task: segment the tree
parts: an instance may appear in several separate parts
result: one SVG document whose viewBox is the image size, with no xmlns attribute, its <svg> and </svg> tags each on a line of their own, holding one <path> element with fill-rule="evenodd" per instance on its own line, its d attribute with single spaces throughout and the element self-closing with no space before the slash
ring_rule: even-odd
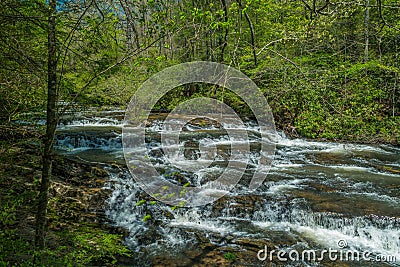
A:
<svg viewBox="0 0 400 267">
<path fill-rule="evenodd" d="M 56 110 L 57 92 L 57 70 L 56 35 L 56 16 L 57 0 L 49 0 L 48 15 L 48 41 L 47 45 L 48 53 L 47 82 L 47 90 L 46 133 L 44 139 L 43 164 L 40 190 L 37 203 L 36 223 L 35 234 L 35 247 L 39 249 L 43 249 L 45 245 L 45 235 L 46 217 L 48 201 L 48 193 L 52 171 L 53 151 L 54 137 L 57 124 Z"/>
</svg>

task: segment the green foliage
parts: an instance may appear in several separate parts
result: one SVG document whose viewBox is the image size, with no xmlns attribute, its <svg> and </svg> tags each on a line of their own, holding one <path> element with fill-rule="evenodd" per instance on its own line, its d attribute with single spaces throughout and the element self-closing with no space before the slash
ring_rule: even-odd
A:
<svg viewBox="0 0 400 267">
<path fill-rule="evenodd" d="M 98 262 L 102 262 L 106 264 L 116 264 L 116 255 L 124 255 L 129 256 L 129 251 L 126 247 L 121 245 L 121 236 L 104 232 L 100 230 L 95 229 L 91 227 L 82 227 L 68 237 L 74 244 L 74 251 L 68 253 L 66 257 L 73 259 L 74 262 L 81 265 L 86 266 L 91 263 Z"/>
<path fill-rule="evenodd" d="M 234 261 L 237 257 L 237 255 L 236 254 L 231 252 L 228 252 L 224 254 L 224 259 L 228 260 L 229 261 Z"/>
<path fill-rule="evenodd" d="M 136 206 L 140 206 L 144 204 L 145 202 L 146 204 L 146 200 L 142 200 L 144 199 L 140 200 L 136 203 Z"/>
<path fill-rule="evenodd" d="M 23 251 L 29 249 L 30 247 L 28 242 L 19 237 L 15 238 L 16 230 L 12 227 L 15 223 L 16 219 L 17 207 L 20 206 L 20 199 L 16 198 L 14 199 L 12 192 L 7 197 L 1 208 L 0 215 L 0 222 L 1 227 L 0 234 L 0 266 L 6 266 L 10 265 L 10 260 L 9 255 L 19 255 Z"/>
<path fill-rule="evenodd" d="M 17 19 L 21 16 L 41 17 L 48 11 L 35 1 L 2 1 L 1 5 L 3 18 L 0 18 L 2 22 L 0 29 L 0 45 L 1 49 L 0 58 L 1 63 L 0 74 L 0 122 L 4 123 L 13 121 L 19 119 L 22 114 L 26 112 L 39 110 L 44 105 L 46 77 L 43 73 L 43 68 L 45 67 L 46 49 L 45 43 L 47 40 L 46 32 L 41 28 L 42 22 L 37 23 L 41 26 L 34 27 L 28 19 Z"/>
<path fill-rule="evenodd" d="M 88 266 L 92 265 L 115 266 L 117 260 L 116 256 L 130 256 L 129 250 L 124 246 L 121 245 L 121 236 L 107 233 L 100 229 L 87 225 L 73 231 L 66 231 L 59 233 L 59 238 L 62 238 L 63 243 L 52 249 L 48 249 L 38 252 L 30 252 L 32 255 L 30 261 L 23 262 L 22 266 L 37 266 L 38 264 L 41 266 Z M 33 255 L 36 259 L 36 265 L 32 265 Z"/>
<path fill-rule="evenodd" d="M 274 114 L 277 126 L 289 134 L 311 138 L 342 139 L 362 141 L 397 142 L 396 129 L 393 125 L 399 115 L 399 45 L 398 34 L 400 14 L 389 6 L 398 4 L 393 0 L 387 1 L 381 9 L 385 22 L 380 15 L 378 6 L 370 6 L 368 20 L 365 16 L 365 6 L 354 3 L 339 5 L 335 8 L 315 2 L 317 12 L 303 2 L 288 3 L 266 0 L 228 2 L 225 13 L 224 1 L 217 3 L 210 1 L 186 3 L 184 7 L 173 1 L 152 0 L 148 3 L 134 2 L 129 8 L 104 2 L 90 6 L 79 21 L 82 9 L 81 2 L 60 4 L 57 20 L 57 36 L 63 45 L 59 45 L 59 96 L 66 101 L 77 101 L 84 105 L 125 105 L 143 82 L 155 73 L 169 66 L 184 62 L 199 60 L 222 61 L 239 69 L 251 77 L 262 90 L 267 98 Z M 5 21 L 0 34 L 7 37 L 0 40 L 3 67 L 0 71 L 0 114 L 0 121 L 8 122 L 22 118 L 22 114 L 43 108 L 46 84 L 46 24 L 42 21 L 32 19 L 47 15 L 45 2 L 26 1 L 15 3 L 4 1 L 3 6 Z M 218 99 L 229 105 L 238 113 L 244 116 L 251 116 L 251 111 L 243 100 L 228 90 L 198 83 L 181 86 L 172 90 L 157 102 L 154 111 L 170 111 L 185 100 L 201 96 Z M 128 14 L 132 14 L 135 22 L 131 23 Z M 71 25 L 77 25 L 71 32 Z M 14 36 L 19 38 L 16 43 Z"/>
<path fill-rule="evenodd" d="M 142 219 L 143 222 L 145 222 L 149 220 L 150 218 L 151 220 L 151 215 L 150 214 L 146 214 Z"/>
</svg>

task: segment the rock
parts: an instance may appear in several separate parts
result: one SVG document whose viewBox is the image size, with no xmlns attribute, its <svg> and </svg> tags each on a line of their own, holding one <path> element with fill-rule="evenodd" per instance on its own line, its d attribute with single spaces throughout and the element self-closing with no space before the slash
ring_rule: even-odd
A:
<svg viewBox="0 0 400 267">
<path fill-rule="evenodd" d="M 215 244 L 211 242 L 210 238 L 206 236 L 203 232 L 195 232 L 195 234 L 199 242 L 199 244 L 200 248 L 204 250 L 206 249 L 215 248 L 216 246 Z"/>
<path fill-rule="evenodd" d="M 273 245 L 270 240 L 264 239 L 257 239 L 251 238 L 253 239 L 247 238 L 237 238 L 239 239 L 235 239 L 231 242 L 234 244 L 240 245 L 240 246 L 245 248 L 249 250 L 254 250 L 258 252 L 259 250 L 264 248 L 265 245 L 269 247 L 274 247 L 274 243 Z"/>
<path fill-rule="evenodd" d="M 211 127 L 220 128 L 221 126 L 219 122 L 215 120 L 210 119 L 206 117 L 202 117 L 204 118 L 196 118 L 192 120 L 190 120 L 187 124 L 193 127 L 193 126 L 197 128 L 209 128 Z"/>
<path fill-rule="evenodd" d="M 222 266 L 220 267 L 227 266 L 231 266 L 231 263 L 224 258 L 222 253 L 219 251 L 215 251 L 215 250 L 207 253 L 201 258 L 199 263 L 192 265 L 195 266 L 199 267 L 212 266 Z"/>
<path fill-rule="evenodd" d="M 333 192 L 338 191 L 335 188 L 325 185 L 315 182 L 308 182 L 308 185 L 311 187 L 316 189 L 317 190 L 321 192 Z"/>
<path fill-rule="evenodd" d="M 101 178 L 108 177 L 108 172 L 102 168 L 97 166 L 93 166 L 92 168 L 91 166 L 91 171 L 92 171 L 91 173 L 98 177 L 103 177 Z"/>
<path fill-rule="evenodd" d="M 194 250 L 185 251 L 185 253 L 184 253 L 187 257 L 188 258 L 192 260 L 194 260 L 200 256 L 203 252 L 202 249 L 192 249 Z"/>
<path fill-rule="evenodd" d="M 213 204 L 212 209 L 213 217 L 221 216 L 223 211 L 230 214 L 230 215 L 246 217 L 246 214 L 251 214 L 255 212 L 257 208 L 257 203 L 260 203 L 265 200 L 260 196 L 254 195 L 240 195 L 236 196 L 225 196 L 219 199 Z"/>
<path fill-rule="evenodd" d="M 192 261 L 188 258 L 183 255 L 182 254 L 179 258 L 179 255 L 175 255 L 171 257 L 170 255 L 157 255 L 153 260 L 151 266 L 158 267 L 173 267 L 186 266 L 190 266 Z"/>
</svg>

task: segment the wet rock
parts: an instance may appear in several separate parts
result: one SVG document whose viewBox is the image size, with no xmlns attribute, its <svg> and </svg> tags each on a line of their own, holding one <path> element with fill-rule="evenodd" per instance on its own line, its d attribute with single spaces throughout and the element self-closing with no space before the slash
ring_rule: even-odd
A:
<svg viewBox="0 0 400 267">
<path fill-rule="evenodd" d="M 193 250 L 185 251 L 185 253 L 184 253 L 187 257 L 188 258 L 192 260 L 194 260 L 198 258 L 198 257 L 202 255 L 203 251 L 202 249 L 194 248 Z"/>
<path fill-rule="evenodd" d="M 231 241 L 233 242 L 231 243 L 239 245 L 249 250 L 253 250 L 258 252 L 259 250 L 264 248 L 264 246 L 272 247 L 273 249 L 274 245 L 270 240 L 264 239 L 244 238 L 238 238 Z"/>
<path fill-rule="evenodd" d="M 195 233 L 196 237 L 199 243 L 199 247 L 203 250 L 207 249 L 214 248 L 217 246 L 215 243 L 211 242 L 211 241 L 210 237 L 205 234 L 205 233 L 198 231 L 196 232 Z"/>
<path fill-rule="evenodd" d="M 163 238 L 158 231 L 156 226 L 152 225 L 148 225 L 150 226 L 141 233 L 139 234 L 137 239 L 138 243 L 142 246 L 144 245 L 144 246 L 152 244 Z"/>
<path fill-rule="evenodd" d="M 171 173 L 170 173 L 166 175 L 169 178 L 171 178 L 180 185 L 184 185 L 184 184 L 188 183 L 188 180 L 183 173 L 176 171 Z"/>
<path fill-rule="evenodd" d="M 322 192 L 333 192 L 337 191 L 337 189 L 332 187 L 315 182 L 308 182 L 308 185 L 313 188 L 314 188 L 319 191 Z"/>
<path fill-rule="evenodd" d="M 95 166 L 91 167 L 91 172 L 94 176 L 99 177 L 108 177 L 108 172 L 102 168 L 101 168 L 98 166 Z"/>
<path fill-rule="evenodd" d="M 169 210 L 165 209 L 162 210 L 163 216 L 165 216 L 165 218 L 170 219 L 174 219 L 175 217 L 173 213 Z"/>
<path fill-rule="evenodd" d="M 307 158 L 319 164 L 324 164 L 322 165 L 330 164 L 334 165 L 339 164 L 347 164 L 349 160 L 349 159 L 348 155 L 352 152 L 350 151 L 347 152 L 343 151 L 343 153 L 322 152 L 309 154 L 308 153 Z"/>
<path fill-rule="evenodd" d="M 157 255 L 153 260 L 153 262 L 151 266 L 158 267 L 170 267 L 191 266 L 192 260 L 187 257 L 184 256 L 186 255 L 173 255 L 172 257 L 168 255 Z"/>
<path fill-rule="evenodd" d="M 70 221 L 96 223 L 106 223 L 108 220 L 104 212 L 104 203 L 110 197 L 111 190 L 103 188 L 108 177 L 108 172 L 101 165 L 97 164 L 81 162 L 61 156 L 56 156 L 53 167 L 53 174 L 55 177 L 50 186 L 50 203 L 57 212 L 56 216 L 57 220 L 56 225 L 63 221 Z"/>
<path fill-rule="evenodd" d="M 219 199 L 213 204 L 212 209 L 212 216 L 215 217 L 223 215 L 223 213 L 228 213 L 232 216 L 244 217 L 248 214 L 254 213 L 257 209 L 257 204 L 265 200 L 261 196 L 255 195 L 239 195 L 237 196 L 225 196 Z"/>
<path fill-rule="evenodd" d="M 333 192 L 322 192 L 314 190 L 298 190 L 293 192 L 294 197 L 304 198 L 313 211 L 318 212 L 329 212 L 341 214 L 351 217 L 358 216 L 363 216 L 372 214 L 379 215 L 392 216 L 397 217 L 399 213 L 399 207 L 391 205 L 392 204 L 386 202 L 377 200 L 375 201 L 365 201 L 365 197 L 362 195 L 349 196 Z"/>
<path fill-rule="evenodd" d="M 393 166 L 379 165 L 374 164 L 373 166 L 378 170 L 390 173 L 396 174 L 400 174 L 400 167 Z"/>
<path fill-rule="evenodd" d="M 231 262 L 227 261 L 223 256 L 223 253 L 214 250 L 207 253 L 198 261 L 200 262 L 193 265 L 194 266 L 198 267 L 215 266 L 231 266 Z"/>
<path fill-rule="evenodd" d="M 184 144 L 184 155 L 185 159 L 192 160 L 197 160 L 200 156 L 199 143 L 194 141 L 186 141 Z"/>
<path fill-rule="evenodd" d="M 212 127 L 219 128 L 221 127 L 220 123 L 218 121 L 210 119 L 206 117 L 202 117 L 204 118 L 197 118 L 190 121 L 187 124 L 193 127 L 202 128 L 208 128 Z"/>
</svg>

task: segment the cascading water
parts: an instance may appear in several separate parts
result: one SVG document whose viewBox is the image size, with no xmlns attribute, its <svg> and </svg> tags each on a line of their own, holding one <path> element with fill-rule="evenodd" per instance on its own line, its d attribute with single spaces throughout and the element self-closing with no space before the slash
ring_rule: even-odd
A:
<svg viewBox="0 0 400 267">
<path fill-rule="evenodd" d="M 125 242 L 138 256 L 138 264 L 150 264 L 152 258 L 162 255 L 167 247 L 177 252 L 192 249 L 196 244 L 201 247 L 220 246 L 256 245 L 252 240 L 267 240 L 276 247 L 292 248 L 300 245 L 308 249 L 337 248 L 338 240 L 346 240 L 349 248 L 361 251 L 368 250 L 374 254 L 393 255 L 400 262 L 400 148 L 387 145 L 363 145 L 308 141 L 300 139 L 288 139 L 283 136 L 277 140 L 277 152 L 270 171 L 262 186 L 253 192 L 248 191 L 246 182 L 241 182 L 224 198 L 206 206 L 194 208 L 175 208 L 154 201 L 142 191 L 123 166 L 119 171 L 109 168 L 110 180 L 105 186 L 112 190 L 106 213 L 111 222 L 128 230 L 129 234 Z M 147 135 L 148 153 L 154 166 L 165 179 L 182 184 L 189 182 L 195 186 L 203 186 L 217 178 L 226 166 L 226 161 L 231 155 L 225 132 L 215 125 L 187 125 L 182 140 L 185 150 L 175 155 L 174 161 L 179 162 L 189 158 L 196 162 L 199 158 L 198 146 L 216 145 L 217 149 L 214 156 L 215 163 L 206 169 L 192 172 L 183 172 L 171 165 L 161 149 L 159 133 L 162 128 L 162 118 L 154 114 L 152 122 L 146 127 Z M 59 127 L 56 146 L 62 153 L 93 161 L 123 163 L 121 139 L 121 112 L 107 112 L 94 117 L 65 121 Z M 245 123 L 251 142 L 251 159 L 248 163 L 249 171 L 257 164 L 257 158 L 259 137 L 257 126 L 253 121 Z M 247 161 L 244 155 L 235 154 L 235 160 Z M 142 221 L 145 216 L 149 216 L 147 222 Z"/>
</svg>

